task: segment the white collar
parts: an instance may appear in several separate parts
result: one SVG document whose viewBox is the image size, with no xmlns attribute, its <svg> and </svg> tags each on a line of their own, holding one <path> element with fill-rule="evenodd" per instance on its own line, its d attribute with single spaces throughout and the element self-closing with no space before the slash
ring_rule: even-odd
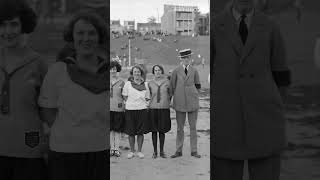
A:
<svg viewBox="0 0 320 180">
<path fill-rule="evenodd" d="M 237 22 L 240 21 L 242 14 L 235 9 L 236 8 L 232 7 L 232 13 Z M 252 15 L 253 17 L 254 12 L 254 8 L 252 8 L 252 10 L 250 12 L 246 13 L 246 19 L 251 19 Z"/>
<path fill-rule="evenodd" d="M 188 63 L 187 68 L 184 64 L 182 65 L 185 70 L 186 67 L 188 71 L 190 65 Z"/>
</svg>

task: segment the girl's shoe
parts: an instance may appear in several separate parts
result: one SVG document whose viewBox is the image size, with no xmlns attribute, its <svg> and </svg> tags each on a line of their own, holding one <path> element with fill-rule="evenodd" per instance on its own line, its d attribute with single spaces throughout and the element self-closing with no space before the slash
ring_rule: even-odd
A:
<svg viewBox="0 0 320 180">
<path fill-rule="evenodd" d="M 157 157 L 157 153 L 155 152 L 154 151 L 152 158 L 156 159 Z"/>
<path fill-rule="evenodd" d="M 132 159 L 134 157 L 134 153 L 133 152 L 129 152 L 128 156 L 127 154 L 128 159 Z"/>
<path fill-rule="evenodd" d="M 144 154 L 142 152 L 138 152 L 137 155 L 140 159 L 143 159 L 144 158 Z"/>
<path fill-rule="evenodd" d="M 121 154 L 119 150 L 115 150 L 114 152 L 114 156 L 119 157 L 121 156 Z"/>
<path fill-rule="evenodd" d="M 110 156 L 114 156 L 114 150 L 110 150 Z"/>
<path fill-rule="evenodd" d="M 166 154 L 164 152 L 160 152 L 160 157 L 165 158 L 167 158 Z"/>
</svg>

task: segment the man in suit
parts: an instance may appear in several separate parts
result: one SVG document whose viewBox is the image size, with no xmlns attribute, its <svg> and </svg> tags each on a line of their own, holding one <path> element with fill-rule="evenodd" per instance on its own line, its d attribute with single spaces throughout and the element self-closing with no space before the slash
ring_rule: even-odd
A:
<svg viewBox="0 0 320 180">
<path fill-rule="evenodd" d="M 253 0 L 233 0 L 233 2 L 220 14 L 214 19 L 212 51 L 213 60 L 211 69 L 212 73 L 212 84 L 213 110 L 212 114 L 213 124 L 212 148 L 213 168 L 212 175 L 214 180 L 242 180 L 243 173 L 244 161 L 247 160 L 250 180 L 278 180 L 280 175 L 280 154 L 286 145 L 285 134 L 285 122 L 283 100 L 285 96 L 286 88 L 290 83 L 290 73 L 286 61 L 286 53 L 283 39 L 278 26 L 269 18 L 257 10 L 253 8 Z"/>
<path fill-rule="evenodd" d="M 181 60 L 182 62 L 172 73 L 170 81 L 171 87 L 171 93 L 173 96 L 173 107 L 176 111 L 177 128 L 176 149 L 176 153 L 170 157 L 173 158 L 182 157 L 182 153 L 184 138 L 184 129 L 186 114 L 188 114 L 188 120 L 190 128 L 190 136 L 191 156 L 198 158 L 202 157 L 197 153 L 197 136 L 196 127 L 199 105 L 199 97 L 198 92 L 201 87 L 199 75 L 196 69 L 190 65 L 191 58 L 192 52 L 190 49 L 186 49 L 179 51 Z"/>
</svg>

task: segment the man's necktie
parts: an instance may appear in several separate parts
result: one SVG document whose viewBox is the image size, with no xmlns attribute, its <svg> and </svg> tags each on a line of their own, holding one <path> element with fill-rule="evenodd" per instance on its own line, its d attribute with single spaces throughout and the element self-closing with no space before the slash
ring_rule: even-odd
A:
<svg viewBox="0 0 320 180">
<path fill-rule="evenodd" d="M 242 15 L 241 18 L 241 20 L 239 26 L 239 33 L 241 37 L 243 44 L 245 44 L 247 39 L 248 33 L 248 28 L 245 22 L 246 15 Z"/>
<path fill-rule="evenodd" d="M 185 70 L 185 71 L 186 76 L 188 72 L 187 67 L 186 65 Z"/>
</svg>

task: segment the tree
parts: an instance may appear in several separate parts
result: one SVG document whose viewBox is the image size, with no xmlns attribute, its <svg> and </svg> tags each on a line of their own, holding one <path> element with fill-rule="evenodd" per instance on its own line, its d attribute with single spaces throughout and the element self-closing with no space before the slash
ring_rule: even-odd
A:
<svg viewBox="0 0 320 180">
<path fill-rule="evenodd" d="M 156 18 L 153 16 L 152 16 L 148 18 L 148 23 L 153 24 L 157 23 L 156 22 Z"/>
</svg>

